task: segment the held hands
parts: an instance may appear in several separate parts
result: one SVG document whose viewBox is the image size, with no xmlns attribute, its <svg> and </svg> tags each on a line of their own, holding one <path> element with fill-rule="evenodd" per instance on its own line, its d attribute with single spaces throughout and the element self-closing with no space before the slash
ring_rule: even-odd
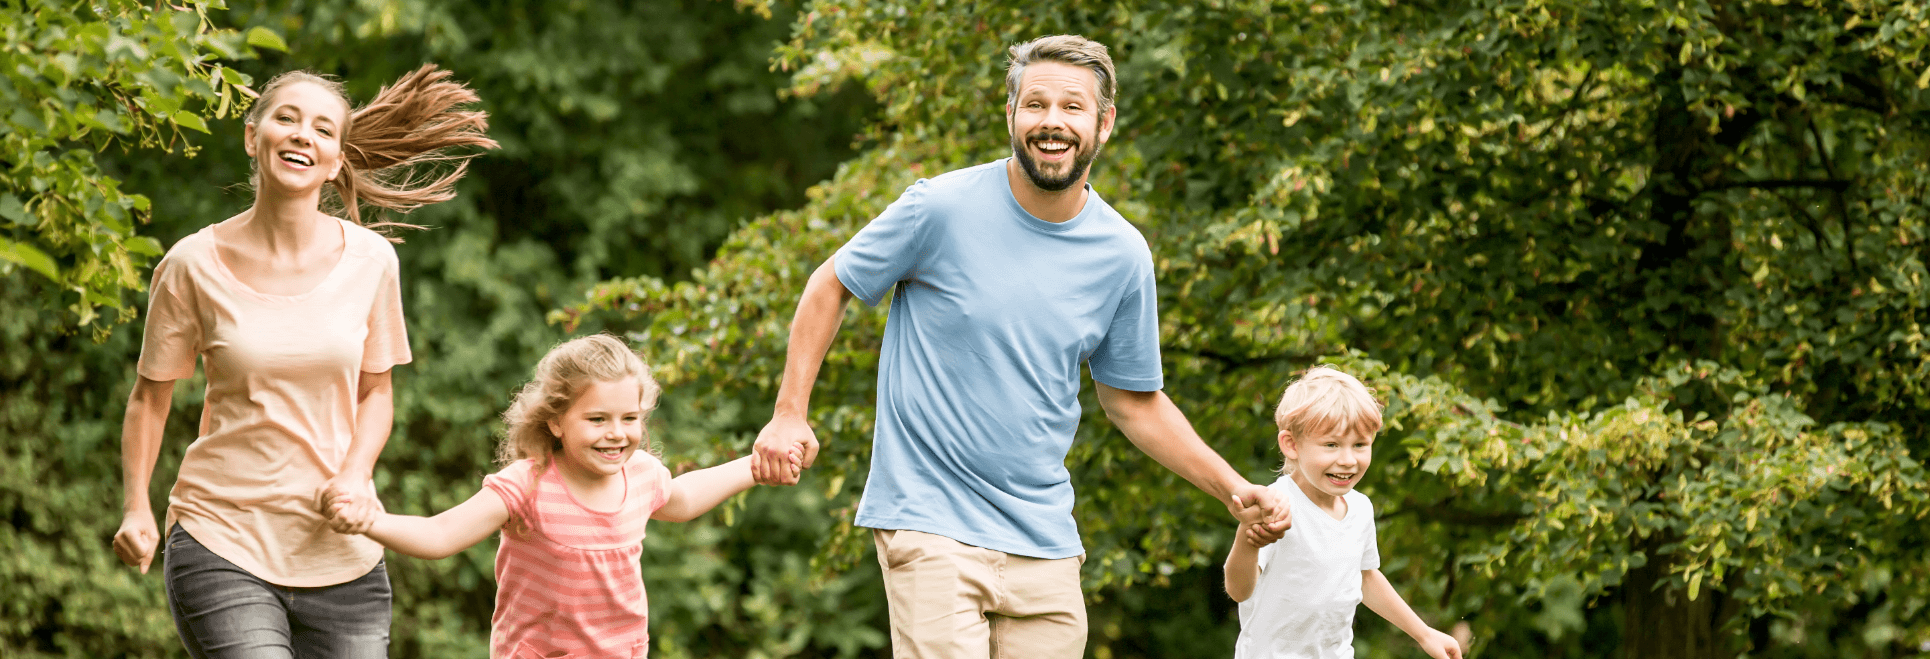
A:
<svg viewBox="0 0 1930 659">
<path fill-rule="evenodd" d="M 1259 523 L 1253 524 L 1241 524 L 1236 535 L 1236 541 L 1247 545 L 1256 550 L 1276 542 L 1283 537 L 1284 530 L 1270 532 L 1266 530 L 1266 525 Z"/>
<path fill-rule="evenodd" d="M 116 554 L 125 565 L 138 568 L 142 574 L 147 573 L 159 542 L 159 535 L 150 509 L 125 513 L 122 523 L 113 540 L 113 547 Z"/>
<path fill-rule="evenodd" d="M 819 444 L 811 427 L 801 417 L 775 416 L 760 432 L 752 450 L 751 467 L 754 481 L 761 485 L 795 485 L 800 478 L 802 470 L 812 465 L 819 450 Z"/>
<path fill-rule="evenodd" d="M 1231 494 L 1232 501 L 1228 506 L 1229 510 L 1242 524 L 1241 538 L 1250 542 L 1257 548 L 1270 544 L 1280 539 L 1291 526 L 1291 507 L 1272 490 L 1265 486 L 1248 483 L 1234 488 Z"/>
<path fill-rule="evenodd" d="M 331 529 L 340 534 L 365 534 L 373 524 L 379 509 L 367 476 L 343 472 L 330 479 L 319 488 L 316 495 L 317 509 L 328 516 Z"/>
</svg>

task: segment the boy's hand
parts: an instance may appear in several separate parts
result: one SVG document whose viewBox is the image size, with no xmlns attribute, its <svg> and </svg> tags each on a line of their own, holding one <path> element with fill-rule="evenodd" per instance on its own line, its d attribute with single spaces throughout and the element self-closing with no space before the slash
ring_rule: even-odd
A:
<svg viewBox="0 0 1930 659">
<path fill-rule="evenodd" d="M 1233 505 L 1229 505 L 1230 512 L 1243 524 L 1256 525 L 1268 543 L 1278 540 L 1291 525 L 1291 507 L 1267 486 L 1248 483 L 1234 489 L 1231 495 Z"/>
<path fill-rule="evenodd" d="M 1272 532 L 1267 531 L 1267 526 L 1263 524 L 1244 524 L 1240 526 L 1239 541 L 1245 543 L 1257 550 L 1273 543 L 1282 538 L 1284 534 L 1284 530 Z"/>
<path fill-rule="evenodd" d="M 1428 628 L 1417 641 L 1423 650 L 1434 659 L 1463 659 L 1464 655 L 1462 644 L 1455 637 L 1435 629 Z"/>
</svg>

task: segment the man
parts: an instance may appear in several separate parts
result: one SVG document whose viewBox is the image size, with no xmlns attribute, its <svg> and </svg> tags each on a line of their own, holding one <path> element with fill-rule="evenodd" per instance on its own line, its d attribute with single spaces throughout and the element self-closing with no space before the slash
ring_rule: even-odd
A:
<svg viewBox="0 0 1930 659">
<path fill-rule="evenodd" d="M 805 418 L 810 391 L 850 296 L 873 306 L 895 289 L 881 354 L 873 461 L 855 523 L 872 529 L 885 576 L 895 657 L 1081 657 L 1087 636 L 1079 574 L 1084 553 L 1071 512 L 1074 496 L 1064 462 L 1080 418 L 1081 363 L 1088 363 L 1105 413 L 1141 450 L 1224 503 L 1242 522 L 1268 522 L 1262 534 L 1285 531 L 1287 509 L 1266 487 L 1249 483 L 1201 441 L 1162 389 L 1153 262 L 1144 237 L 1086 185 L 1088 170 L 1114 126 L 1115 70 L 1104 45 L 1076 36 L 1052 36 L 1011 47 L 1006 110 L 1013 157 L 917 182 L 813 273 L 798 305 L 773 418 L 756 441 L 752 470 L 761 483 L 795 484 L 788 452 L 800 448 L 809 467 L 819 446 Z"/>
</svg>

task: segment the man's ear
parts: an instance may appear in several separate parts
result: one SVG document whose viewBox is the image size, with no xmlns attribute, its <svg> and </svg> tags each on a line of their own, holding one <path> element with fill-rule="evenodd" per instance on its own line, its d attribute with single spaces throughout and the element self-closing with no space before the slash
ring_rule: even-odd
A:
<svg viewBox="0 0 1930 659">
<path fill-rule="evenodd" d="M 1108 107 L 1101 119 L 1098 134 L 1098 141 L 1103 145 L 1109 138 L 1110 134 L 1114 128 L 1116 116 L 1116 106 Z"/>
</svg>

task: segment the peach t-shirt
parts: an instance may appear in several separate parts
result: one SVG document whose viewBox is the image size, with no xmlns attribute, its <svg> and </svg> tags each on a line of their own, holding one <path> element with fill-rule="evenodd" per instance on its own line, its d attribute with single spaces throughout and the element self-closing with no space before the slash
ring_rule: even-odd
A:
<svg viewBox="0 0 1930 659">
<path fill-rule="evenodd" d="M 553 460 L 543 467 L 530 460 L 521 460 L 484 479 L 485 485 L 500 495 L 510 514 L 502 533 L 495 566 L 498 589 L 492 622 L 491 656 L 496 659 L 539 659 L 555 657 L 642 658 L 648 655 L 648 605 L 639 561 L 648 518 L 668 501 L 671 474 L 657 458 L 639 450 L 624 466 L 625 498 L 615 511 L 598 511 L 585 506 L 568 490 Z"/>
<path fill-rule="evenodd" d="M 390 242 L 367 228 L 340 219 L 345 246 L 336 267 L 311 292 L 290 296 L 262 294 L 237 279 L 219 259 L 212 225 L 177 242 L 155 269 L 138 372 L 149 380 L 168 381 L 191 377 L 199 356 L 208 382 L 198 438 L 188 447 L 169 499 L 166 529 L 177 522 L 208 549 L 265 581 L 290 588 L 341 584 L 367 574 L 382 557 L 382 546 L 367 538 L 334 533 L 314 505 L 316 492 L 341 466 L 354 435 L 359 374 L 384 372 L 411 359 L 400 299 L 397 258 Z"/>
</svg>

